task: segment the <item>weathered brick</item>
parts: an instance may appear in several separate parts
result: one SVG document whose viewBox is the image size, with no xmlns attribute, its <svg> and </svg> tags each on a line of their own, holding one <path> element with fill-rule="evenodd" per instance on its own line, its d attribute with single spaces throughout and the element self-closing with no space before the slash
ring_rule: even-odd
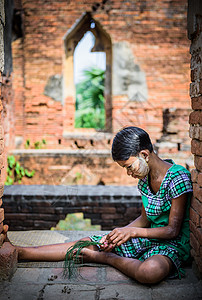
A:
<svg viewBox="0 0 202 300">
<path fill-rule="evenodd" d="M 194 170 L 191 170 L 191 176 L 192 182 L 195 182 L 193 183 L 197 182 L 199 172 L 198 174 L 198 171 L 196 169 L 192 169 Z"/>
<path fill-rule="evenodd" d="M 0 125 L 0 139 L 3 139 L 4 137 L 4 131 L 3 126 Z"/>
<path fill-rule="evenodd" d="M 102 213 L 111 214 L 115 214 L 116 212 L 116 208 L 114 207 L 95 207 L 94 209 L 93 207 L 93 212 L 96 213 Z"/>
<path fill-rule="evenodd" d="M 202 173 L 198 173 L 198 175 L 197 182 L 200 187 L 202 187 Z"/>
<path fill-rule="evenodd" d="M 198 69 L 196 68 L 194 69 L 192 69 L 191 72 L 191 81 L 194 82 L 197 78 L 198 73 Z"/>
<path fill-rule="evenodd" d="M 37 229 L 45 229 L 43 230 L 48 229 L 52 228 L 50 227 L 54 227 L 56 226 L 56 222 L 52 221 L 54 222 L 39 220 L 35 220 L 34 223 L 34 227 Z"/>
<path fill-rule="evenodd" d="M 0 155 L 3 153 L 4 149 L 4 140 L 0 140 Z"/>
<path fill-rule="evenodd" d="M 4 169 L 5 164 L 4 166 L 5 162 L 5 156 L 6 155 L 2 154 L 0 156 L 0 171 L 3 167 Z"/>
<path fill-rule="evenodd" d="M 194 197 L 196 197 L 199 201 L 201 199 L 202 201 L 201 197 L 202 193 L 202 188 L 200 188 L 200 186 L 196 183 L 194 183 L 193 186 L 193 193 Z"/>
<path fill-rule="evenodd" d="M 194 162 L 196 169 L 200 171 L 201 173 L 202 171 L 202 157 L 195 155 L 194 160 Z"/>
<path fill-rule="evenodd" d="M 194 139 L 191 141 L 191 151 L 193 154 L 200 155 L 202 152 L 202 141 L 201 141 Z"/>
<path fill-rule="evenodd" d="M 202 141 L 202 126 L 199 126 L 198 124 L 196 125 L 191 125 L 189 130 L 189 134 L 190 138 L 194 139 L 198 139 L 198 140 Z"/>
<path fill-rule="evenodd" d="M 192 105 L 192 109 L 197 110 L 198 110 L 202 109 L 202 96 L 197 96 L 199 97 L 193 97 L 191 100 Z"/>
<path fill-rule="evenodd" d="M 53 214 L 55 212 L 55 208 L 53 207 L 36 207 L 38 208 L 33 207 L 32 210 L 33 213 L 44 214 Z"/>
<path fill-rule="evenodd" d="M 194 209 L 190 208 L 190 219 L 198 228 L 199 226 L 200 219 L 199 215 Z"/>
<path fill-rule="evenodd" d="M 0 208 L 0 223 L 3 222 L 4 218 L 4 209 L 2 208 Z"/>
<path fill-rule="evenodd" d="M 196 264 L 199 271 L 202 275 L 202 261 L 201 259 L 202 253 L 202 190 L 201 184 L 202 184 L 202 130 L 201 126 L 202 118 L 202 66 L 200 42 L 201 32 L 201 28 L 200 24 L 197 24 L 194 39 L 191 40 L 191 67 L 192 69 L 191 74 L 191 78 L 192 82 L 190 86 L 190 92 L 193 112 L 190 115 L 189 121 L 191 125 L 190 128 L 190 136 L 192 139 L 191 146 L 191 150 L 194 155 L 194 159 L 196 170 L 192 171 L 193 187 L 193 192 L 194 196 L 192 200 L 190 212 L 190 227 L 191 231 L 190 238 L 190 242 L 193 249 L 192 249 L 191 253 L 194 258 Z"/>
<path fill-rule="evenodd" d="M 199 253 L 200 245 L 197 239 L 197 237 L 195 237 L 193 233 L 190 233 L 190 242 L 191 248 L 192 246 L 195 251 L 196 255 L 200 254 Z"/>
<path fill-rule="evenodd" d="M 200 245 L 202 246 L 202 228 L 197 228 L 196 232 L 196 236 L 198 240 Z"/>
<path fill-rule="evenodd" d="M 9 280 L 13 274 L 16 270 L 17 266 L 17 252 L 16 248 L 9 243 L 8 242 L 4 242 L 4 243 L 0 249 L 0 279 L 3 280 Z"/>
<path fill-rule="evenodd" d="M 120 214 L 110 214 L 104 213 L 106 214 L 101 214 L 101 218 L 104 220 L 108 219 L 107 220 L 113 219 L 111 220 L 113 220 L 121 218 L 123 216 Z"/>
<path fill-rule="evenodd" d="M 199 252 L 199 256 L 201 259 L 202 255 L 202 246 L 200 246 Z"/>
<path fill-rule="evenodd" d="M 0 182 L 0 198 L 4 197 L 3 196 L 4 190 L 4 184 L 1 184 Z"/>
<path fill-rule="evenodd" d="M 202 262 L 201 257 L 202 256 L 198 255 L 194 257 L 194 259 L 197 265 L 197 268 L 201 275 L 202 273 Z M 200 249 L 199 252 L 200 254 Z"/>
<path fill-rule="evenodd" d="M 202 94 L 202 80 L 200 80 L 199 83 L 199 93 Z"/>
<path fill-rule="evenodd" d="M 2 112 L 3 108 L 2 101 L 0 99 L 0 112 Z"/>
<path fill-rule="evenodd" d="M 193 97 L 198 97 L 200 92 L 200 90 L 199 83 L 197 82 L 192 82 L 190 85 L 190 96 Z"/>
<path fill-rule="evenodd" d="M 202 125 L 202 111 L 198 110 L 194 111 L 190 114 L 189 119 L 189 123 L 192 124 L 198 124 Z"/>
<path fill-rule="evenodd" d="M 194 197 L 193 196 L 191 203 L 192 208 L 201 216 L 202 216 L 202 204 L 199 200 Z"/>
</svg>

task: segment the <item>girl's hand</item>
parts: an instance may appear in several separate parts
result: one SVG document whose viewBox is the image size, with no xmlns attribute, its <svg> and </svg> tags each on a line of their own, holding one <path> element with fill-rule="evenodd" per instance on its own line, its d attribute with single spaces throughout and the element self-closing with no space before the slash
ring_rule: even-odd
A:
<svg viewBox="0 0 202 300">
<path fill-rule="evenodd" d="M 119 246 L 123 243 L 127 241 L 131 238 L 134 237 L 134 228 L 130 227 L 125 227 L 121 228 L 117 228 L 112 231 L 107 235 L 102 238 L 100 242 L 104 244 L 103 245 L 101 248 L 105 251 L 112 251 L 112 250 L 115 246 Z"/>
<path fill-rule="evenodd" d="M 101 240 L 100 239 L 100 243 L 103 245 L 100 245 L 100 248 L 104 251 L 110 251 L 114 248 L 110 247 L 109 248 L 109 244 L 107 239 L 107 235 L 103 236 Z"/>
</svg>

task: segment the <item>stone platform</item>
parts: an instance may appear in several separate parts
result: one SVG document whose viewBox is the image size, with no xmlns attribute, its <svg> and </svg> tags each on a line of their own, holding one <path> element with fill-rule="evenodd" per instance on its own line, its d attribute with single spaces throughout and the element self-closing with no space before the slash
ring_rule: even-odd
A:
<svg viewBox="0 0 202 300">
<path fill-rule="evenodd" d="M 87 264 L 80 268 L 80 275 L 75 278 L 69 279 L 63 277 L 63 262 L 24 262 L 18 264 L 17 270 L 13 277 L 10 281 L 5 281 L 0 283 L 0 300 L 8 300 L 6 299 L 16 300 L 32 299 L 39 300 L 56 300 L 61 299 L 76 300 L 81 298 L 91 300 L 148 300 L 152 299 L 159 300 L 171 300 L 175 299 L 182 300 L 197 300 L 202 299 L 202 285 L 193 272 L 191 267 L 186 267 L 186 277 L 182 279 L 165 280 L 159 284 L 155 285 L 143 285 L 135 281 L 130 279 L 115 269 L 107 265 Z M 15 244 L 26 246 L 49 244 L 50 243 L 58 243 L 76 240 L 89 235 L 104 232 L 64 231 L 29 231 L 25 232 L 9 232 L 9 238 Z"/>
</svg>

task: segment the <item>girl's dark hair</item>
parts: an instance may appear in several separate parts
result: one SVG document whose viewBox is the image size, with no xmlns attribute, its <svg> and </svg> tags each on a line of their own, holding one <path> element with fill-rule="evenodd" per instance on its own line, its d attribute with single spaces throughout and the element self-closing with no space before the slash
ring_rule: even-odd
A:
<svg viewBox="0 0 202 300">
<path fill-rule="evenodd" d="M 114 161 L 123 160 L 127 160 L 132 156 L 136 156 L 141 152 L 139 151 L 147 149 L 151 152 L 153 151 L 153 147 L 149 136 L 147 132 L 140 128 L 132 126 L 125 128 L 118 132 L 114 138 L 112 146 L 112 157 Z"/>
</svg>

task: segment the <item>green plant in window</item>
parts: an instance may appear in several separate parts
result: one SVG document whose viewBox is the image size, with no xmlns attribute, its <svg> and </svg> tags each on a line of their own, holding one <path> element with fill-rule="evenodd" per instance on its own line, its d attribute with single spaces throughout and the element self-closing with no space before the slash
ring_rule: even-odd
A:
<svg viewBox="0 0 202 300">
<path fill-rule="evenodd" d="M 84 73 L 85 79 L 80 83 L 76 84 L 76 103 L 75 124 L 75 128 L 89 128 L 104 129 L 105 125 L 105 108 L 104 89 L 105 71 L 101 69 L 92 67 L 88 70 L 85 70 Z"/>
<path fill-rule="evenodd" d="M 11 185 L 17 182 L 20 184 L 23 177 L 25 176 L 30 178 L 34 176 L 35 172 L 33 169 L 30 173 L 27 169 L 26 169 L 20 165 L 20 164 L 15 158 L 13 155 L 7 157 L 7 165 L 8 163 L 7 170 L 7 176 L 6 180 L 5 185 Z"/>
</svg>

